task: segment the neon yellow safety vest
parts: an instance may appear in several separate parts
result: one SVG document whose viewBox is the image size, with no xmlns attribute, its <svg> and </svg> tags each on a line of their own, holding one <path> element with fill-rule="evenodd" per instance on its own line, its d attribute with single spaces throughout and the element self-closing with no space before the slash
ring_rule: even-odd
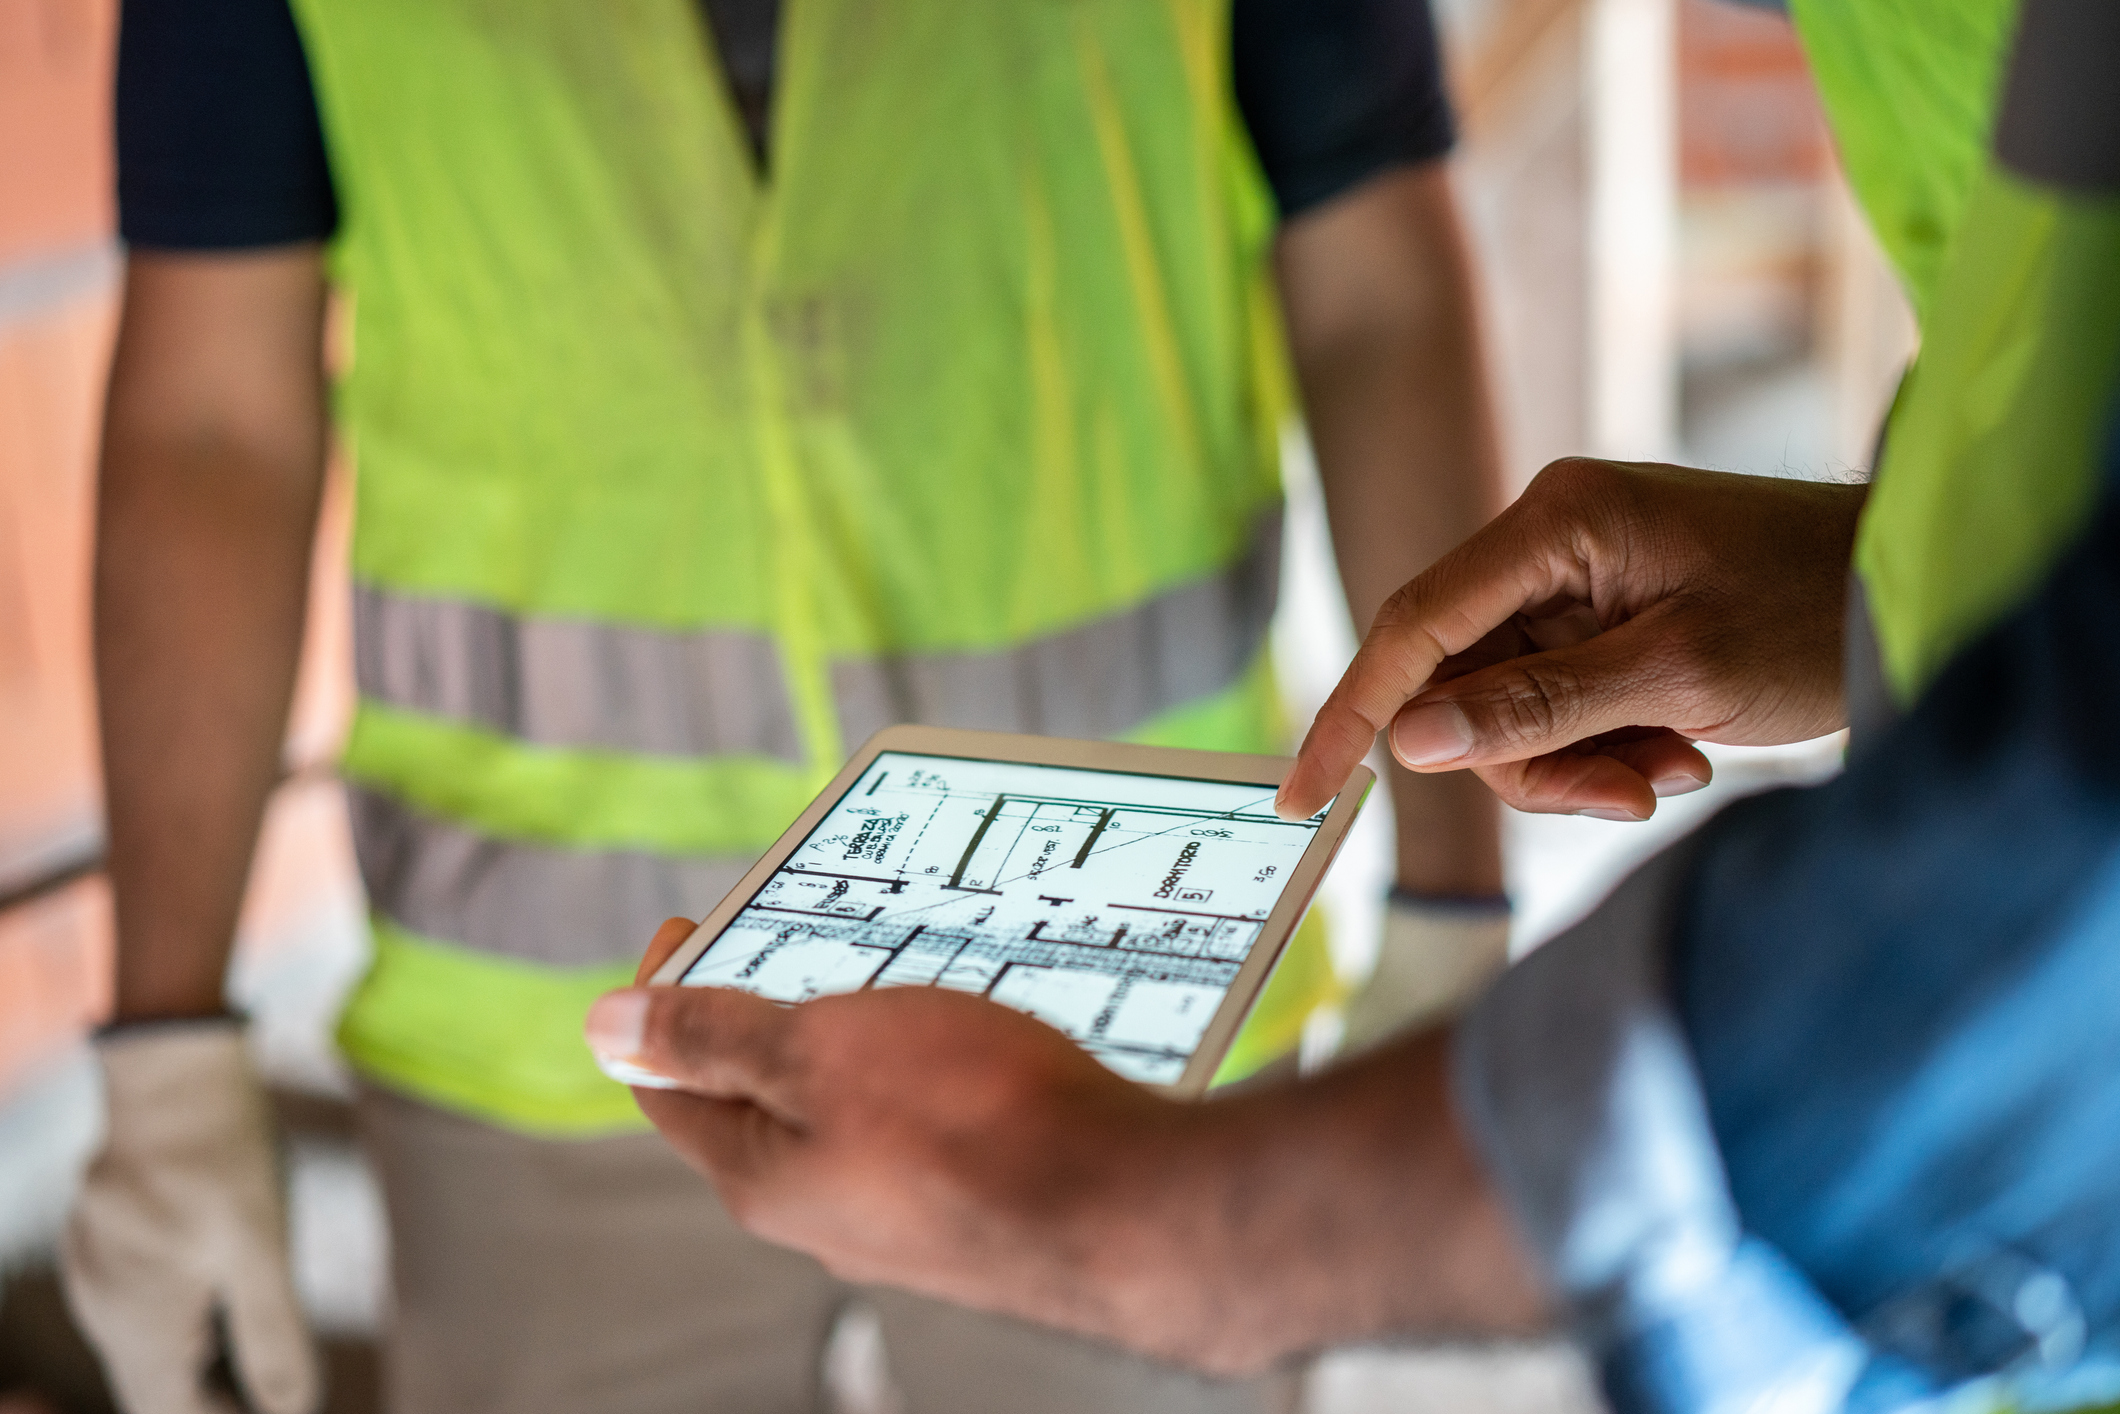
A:
<svg viewBox="0 0 2120 1414">
<path fill-rule="evenodd" d="M 1990 136 L 2018 11 L 2016 0 L 1793 0 L 1792 9 L 1855 191 L 1923 320 L 1923 349 L 1892 411 L 1883 463 L 1858 532 L 1855 565 L 1864 589 L 1886 681 L 1900 705 L 1909 705 L 1948 660 L 2031 591 L 2084 521 L 2098 489 L 2099 443 L 2120 350 L 2120 201 L 2028 182 L 1989 158 Z"/>
<path fill-rule="evenodd" d="M 785 9 L 769 181 L 757 176 L 694 0 L 296 0 L 342 209 L 332 271 L 355 308 L 354 358 L 337 391 L 338 422 L 358 468 L 354 567 L 360 703 L 346 758 L 377 953 L 340 1029 L 346 1053 L 368 1075 L 430 1101 L 533 1133 L 594 1133 L 639 1123 L 627 1094 L 593 1070 L 578 1033 L 589 1000 L 621 981 L 662 917 L 703 914 L 872 729 L 901 720 L 1246 750 L 1282 744 L 1264 645 L 1277 571 L 1279 434 L 1289 386 L 1265 256 L 1274 213 L 1230 92 L 1226 0 L 796 0 Z M 1231 1064 L 1242 1070 L 1285 1050 L 1332 976 L 1314 928 L 1279 971 Z"/>
</svg>

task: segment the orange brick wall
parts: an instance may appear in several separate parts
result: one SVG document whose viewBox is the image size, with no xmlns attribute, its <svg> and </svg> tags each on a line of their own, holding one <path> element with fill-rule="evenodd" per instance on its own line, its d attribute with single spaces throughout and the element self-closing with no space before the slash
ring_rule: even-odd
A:
<svg viewBox="0 0 2120 1414">
<path fill-rule="evenodd" d="M 93 844 L 99 817 L 88 615 L 96 430 L 116 311 L 108 92 L 116 13 L 112 0 L 0 0 L 0 891 Z M 0 1099 L 107 1009 L 111 946 L 107 886 L 93 877 L 0 916 Z M 344 820 L 333 785 L 323 782 L 285 790 L 270 814 L 242 927 L 244 948 L 264 951 L 301 936 L 316 907 L 343 906 L 353 887 Z M 347 496 L 340 477 L 325 515 L 309 641 L 288 752 L 299 762 L 327 758 L 342 734 L 351 689 L 342 568 Z"/>
<path fill-rule="evenodd" d="M 96 791 L 87 633 L 93 431 L 110 341 L 113 307 L 108 292 L 69 299 L 62 306 L 0 329 L 0 724 L 0 871 L 13 875 L 51 851 L 92 833 Z"/>
<path fill-rule="evenodd" d="M 0 6 L 0 266 L 26 256 L 71 248 L 106 238 L 113 221 L 108 95 L 116 14 L 115 0 L 9 0 Z"/>
<path fill-rule="evenodd" d="M 1786 18 L 1721 0 L 1679 0 L 1681 182 L 1688 187 L 1738 183 L 1814 183 L 1828 178 L 1832 162 L 1829 137 L 1800 46 Z"/>
<path fill-rule="evenodd" d="M 110 0 L 13 0 L 0 6 L 0 289 L 9 296 L 0 307 L 0 878 L 16 880 L 94 841 L 96 786 L 86 624 L 93 430 L 112 329 L 113 305 L 108 283 L 78 257 L 109 240 L 112 218 L 108 98 L 115 6 Z M 0 918 L 0 1091 L 101 1011 L 108 991 L 108 904 L 102 881 L 90 879 Z"/>
</svg>

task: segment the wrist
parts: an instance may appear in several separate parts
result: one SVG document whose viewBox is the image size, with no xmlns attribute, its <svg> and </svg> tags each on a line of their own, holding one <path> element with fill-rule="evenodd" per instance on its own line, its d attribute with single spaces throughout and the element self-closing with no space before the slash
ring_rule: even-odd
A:
<svg viewBox="0 0 2120 1414">
<path fill-rule="evenodd" d="M 1509 916 L 1513 906 L 1510 896 L 1500 889 L 1442 890 L 1417 887 L 1401 882 L 1393 885 L 1386 893 L 1387 906 L 1399 909 L 1444 916 L 1474 919 Z"/>
<path fill-rule="evenodd" d="M 204 957 L 178 958 L 181 948 L 180 940 L 166 935 L 143 938 L 120 936 L 110 1026 L 225 1019 L 234 1014 L 224 988 L 232 947 L 223 947 Z"/>
<path fill-rule="evenodd" d="M 1118 1198 L 1128 1224 L 1110 1238 L 1113 1282 L 1126 1296 L 1113 1310 L 1115 1336 L 1138 1349 L 1224 1377 L 1250 1377 L 1301 1351 L 1432 1328 L 1428 1278 L 1455 1273 L 1447 1251 L 1460 1206 L 1430 1172 L 1442 1163 L 1434 1071 L 1443 1041 L 1432 1035 L 1390 1055 L 1301 1082 L 1202 1104 L 1193 1120 L 1143 1155 L 1134 1192 Z"/>
<path fill-rule="evenodd" d="M 213 1155 L 263 1149 L 270 1127 L 268 1104 L 252 1067 L 243 1023 L 233 1018 L 162 1022 L 99 1032 L 93 1044 L 103 1081 L 107 1150 L 170 1157 L 183 1155 L 198 1163 L 218 1162 Z"/>
<path fill-rule="evenodd" d="M 114 1014 L 110 1020 L 95 1028 L 91 1035 L 97 1040 L 156 1034 L 177 1034 L 191 1029 L 202 1033 L 225 1029 L 241 1032 L 248 1027 L 248 1015 L 222 1006 L 214 1011 L 184 1012 L 162 1012 L 156 1011 Z"/>
<path fill-rule="evenodd" d="M 1256 1219 L 1243 1195 L 1254 1188 L 1248 1170 L 1256 1164 L 1258 1100 L 1247 1097 L 1191 1103 L 1156 1102 L 1166 1110 L 1106 1151 L 1117 1156 L 1079 1206 L 1074 1249 L 1083 1255 L 1081 1278 L 1087 1291 L 1103 1298 L 1098 1334 L 1155 1357 L 1228 1378 L 1254 1374 L 1273 1353 L 1257 1343 L 1243 1301 L 1259 1283 L 1240 1251 Z"/>
</svg>

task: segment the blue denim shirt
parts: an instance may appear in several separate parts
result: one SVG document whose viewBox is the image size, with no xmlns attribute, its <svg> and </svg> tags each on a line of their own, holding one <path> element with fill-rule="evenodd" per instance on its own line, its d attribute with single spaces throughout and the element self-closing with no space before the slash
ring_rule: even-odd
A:
<svg viewBox="0 0 2120 1414">
<path fill-rule="evenodd" d="M 1593 916 L 1507 974 L 1460 1028 L 1458 1103 L 1622 1411 L 1886 1411 L 1932 1403 L 2056 1410 L 2120 1401 L 2120 439 L 2115 439 L 2095 516 L 2035 596 L 1955 660 L 1908 714 L 1858 748 L 1836 782 L 1744 801 L 1635 875 Z"/>
</svg>

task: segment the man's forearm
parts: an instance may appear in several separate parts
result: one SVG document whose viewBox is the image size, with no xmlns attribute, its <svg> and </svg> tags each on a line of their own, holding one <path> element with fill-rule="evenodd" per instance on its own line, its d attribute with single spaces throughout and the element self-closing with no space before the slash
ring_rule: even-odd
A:
<svg viewBox="0 0 2120 1414">
<path fill-rule="evenodd" d="M 322 481 L 321 290 L 310 256 L 134 259 L 110 392 L 98 509 L 95 590 L 95 648 L 118 949 L 115 1015 L 121 1020 L 212 1014 L 221 1009 L 223 975 L 265 801 L 275 780 L 301 641 L 311 549 Z"/>
<path fill-rule="evenodd" d="M 1282 236 L 1276 262 L 1342 582 L 1357 632 L 1365 631 L 1387 596 L 1484 525 L 1499 500 L 1499 457 L 1469 262 L 1444 164 L 1434 163 L 1386 174 L 1292 222 Z M 1497 814 L 1491 795 L 1470 776 L 1420 777 L 1392 766 L 1389 779 L 1398 825 L 1400 883 L 1434 894 L 1479 895 L 1499 892 L 1502 883 Z"/>
<path fill-rule="evenodd" d="M 1299 1351 L 1378 1338 L 1524 1335 L 1545 1329 L 1551 1318 L 1544 1292 L 1454 1115 L 1449 1096 L 1447 1030 L 1413 1037 L 1303 1083 L 1204 1105 L 1141 1160 L 1118 1194 L 1100 1196 L 1091 1212 L 1114 1228 L 1083 1247 L 1110 1258 L 1119 1339 L 1151 1345 L 1161 1355 L 1226 1373 L 1244 1373 Z"/>
<path fill-rule="evenodd" d="M 935 988 L 896 988 L 826 997 L 789 1009 L 739 991 L 669 987 L 607 995 L 587 1017 L 591 1047 L 673 1079 L 681 1089 L 636 1091 L 641 1108 L 685 1157 L 713 1177 L 733 1215 L 759 1237 L 809 1253 L 848 1281 L 886 1284 L 1067 1329 L 1224 1374 L 1249 1374 L 1302 1349 L 1390 1335 L 1518 1334 L 1544 1327 L 1547 1300 L 1451 1105 L 1447 1030 L 1411 1036 L 1311 1079 L 1196 1104 L 1165 1099 L 1121 1079 L 1048 1026 L 984 999 Z M 658 949 L 674 947 L 690 926 L 678 919 L 658 935 Z"/>
</svg>

